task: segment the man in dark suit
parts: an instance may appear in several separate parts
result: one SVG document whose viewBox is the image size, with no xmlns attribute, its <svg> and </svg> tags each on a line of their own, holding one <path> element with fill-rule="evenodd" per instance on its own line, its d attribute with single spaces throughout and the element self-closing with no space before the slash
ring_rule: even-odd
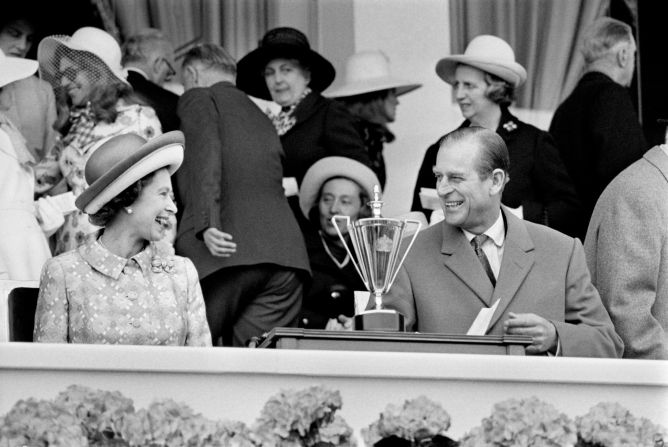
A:
<svg viewBox="0 0 668 447">
<path fill-rule="evenodd" d="M 222 335 L 223 345 L 243 346 L 251 338 L 278 326 L 296 326 L 302 299 L 303 284 L 310 274 L 308 257 L 303 239 L 282 187 L 281 143 L 272 123 L 246 95 L 235 87 L 236 64 L 223 48 L 209 43 L 193 47 L 186 55 L 183 64 L 183 73 L 186 90 L 179 102 L 178 111 L 186 141 L 185 157 L 178 179 L 185 209 L 176 240 L 177 252 L 192 259 L 199 273 L 207 310 L 207 317 L 214 342 Z"/>
<path fill-rule="evenodd" d="M 556 110 L 550 128 L 582 204 L 582 214 L 578 218 L 578 235 L 583 241 L 589 221 L 599 196 L 614 177 L 631 164 L 642 157 L 647 148 L 645 138 L 627 88 L 630 84 L 634 75 L 636 45 L 631 28 L 622 22 L 609 18 L 601 18 L 594 22 L 586 32 L 581 49 L 585 60 L 585 73 L 571 94 Z"/>
<path fill-rule="evenodd" d="M 493 131 L 478 127 L 459 128 L 443 138 L 433 171 L 445 217 L 444 221 L 425 230 L 417 238 L 384 302 L 386 307 L 396 309 L 406 316 L 407 329 L 423 332 L 465 334 L 481 310 L 497 305 L 485 333 L 497 335 L 506 334 L 532 336 L 533 341 L 526 351 L 530 354 L 554 354 L 568 356 L 620 357 L 624 346 L 617 334 L 596 290 L 591 283 L 583 248 L 579 241 L 542 225 L 520 220 L 501 205 L 502 192 L 508 180 L 509 156 L 504 140 Z"/>
<path fill-rule="evenodd" d="M 175 130 L 179 130 L 179 122 L 176 111 L 178 99 L 178 95 L 160 86 L 172 78 L 176 73 L 174 69 L 174 51 L 172 45 L 160 31 L 155 29 L 147 29 L 127 39 L 123 46 L 123 65 L 128 71 L 127 80 L 133 88 L 135 95 L 140 102 L 151 107 L 155 110 L 164 132 Z"/>
</svg>

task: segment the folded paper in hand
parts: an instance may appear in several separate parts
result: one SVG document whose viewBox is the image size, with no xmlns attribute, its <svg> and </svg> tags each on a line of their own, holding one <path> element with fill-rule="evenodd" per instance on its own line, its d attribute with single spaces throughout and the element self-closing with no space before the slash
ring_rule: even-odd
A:
<svg viewBox="0 0 668 447">
<path fill-rule="evenodd" d="M 424 209 L 435 210 L 441 209 L 441 204 L 437 192 L 435 188 L 421 188 L 419 194 L 421 204 Z"/>
<path fill-rule="evenodd" d="M 52 196 L 51 195 L 49 200 L 64 214 L 68 214 L 77 210 L 75 203 L 75 198 L 72 190 L 64 193 Z"/>
<path fill-rule="evenodd" d="M 481 309 L 479 313 L 471 326 L 468 331 L 466 335 L 485 335 L 492 317 L 495 311 L 498 306 L 500 300 L 498 298 L 491 307 Z"/>
</svg>

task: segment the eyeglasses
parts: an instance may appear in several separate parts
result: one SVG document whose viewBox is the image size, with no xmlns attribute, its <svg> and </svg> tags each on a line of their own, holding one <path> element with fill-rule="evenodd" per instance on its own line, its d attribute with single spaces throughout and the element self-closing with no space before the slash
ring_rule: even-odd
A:
<svg viewBox="0 0 668 447">
<path fill-rule="evenodd" d="M 161 59 L 166 65 L 168 69 L 168 73 L 167 76 L 168 78 L 176 75 L 177 72 L 176 71 L 168 59 L 163 57 Z"/>
</svg>

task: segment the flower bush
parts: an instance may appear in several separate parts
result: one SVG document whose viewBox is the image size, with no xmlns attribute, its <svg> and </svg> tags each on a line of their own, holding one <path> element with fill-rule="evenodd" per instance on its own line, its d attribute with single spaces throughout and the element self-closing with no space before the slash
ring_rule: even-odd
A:
<svg viewBox="0 0 668 447">
<path fill-rule="evenodd" d="M 481 426 L 475 428 L 464 436 L 460 443 L 461 447 L 572 447 L 577 443 L 575 423 L 564 414 L 559 412 L 551 405 L 542 401 L 535 397 L 524 399 L 511 399 L 495 404 L 491 415 L 483 419 Z"/>
<path fill-rule="evenodd" d="M 617 403 L 606 402 L 598 404 L 591 408 L 587 414 L 576 418 L 576 422 L 579 447 L 620 447 L 624 446 L 645 447 L 663 446 L 668 440 L 666 428 L 654 424 L 646 418 L 635 418 L 629 410 Z"/>
<path fill-rule="evenodd" d="M 339 446 L 355 446 L 352 436 L 352 430 L 343 419 L 335 417 L 335 413 L 342 405 L 340 393 L 321 386 L 314 386 L 303 390 L 284 390 L 271 397 L 265 405 L 253 428 L 258 444 L 264 447 L 308 447 L 325 444 L 331 444 Z"/>
<path fill-rule="evenodd" d="M 367 446 L 372 446 L 381 440 L 392 436 L 409 441 L 415 444 L 431 439 L 437 436 L 444 436 L 451 425 L 450 415 L 437 403 L 423 396 L 414 399 L 405 401 L 401 407 L 390 403 L 381 414 L 379 418 L 362 431 L 362 436 Z"/>
</svg>

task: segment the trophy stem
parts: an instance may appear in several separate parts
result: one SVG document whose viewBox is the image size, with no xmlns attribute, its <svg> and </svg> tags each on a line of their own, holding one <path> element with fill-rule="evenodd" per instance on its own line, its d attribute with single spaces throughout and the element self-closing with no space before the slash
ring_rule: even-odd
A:
<svg viewBox="0 0 668 447">
<path fill-rule="evenodd" d="M 376 291 L 374 292 L 375 300 L 375 310 L 381 310 L 382 308 L 382 291 Z"/>
</svg>

